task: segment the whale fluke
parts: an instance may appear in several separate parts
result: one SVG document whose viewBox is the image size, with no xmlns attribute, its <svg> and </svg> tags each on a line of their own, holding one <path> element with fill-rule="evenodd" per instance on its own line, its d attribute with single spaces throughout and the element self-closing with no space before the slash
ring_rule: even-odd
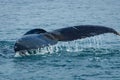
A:
<svg viewBox="0 0 120 80">
<path fill-rule="evenodd" d="M 78 39 L 80 39 L 84 38 L 98 35 L 106 33 L 113 33 L 120 36 L 120 33 L 119 33 L 115 30 L 111 28 L 102 26 L 92 25 L 79 25 L 81 26 L 76 26 L 64 28 L 58 29 L 51 31 L 48 32 L 43 29 L 34 29 L 29 31 L 22 36 L 22 38 L 18 39 L 15 44 L 14 47 L 15 52 L 22 52 L 22 54 L 24 50 L 27 50 L 29 53 L 29 50 L 31 50 L 45 47 L 51 45 L 57 44 L 58 41 L 70 41 Z"/>
</svg>

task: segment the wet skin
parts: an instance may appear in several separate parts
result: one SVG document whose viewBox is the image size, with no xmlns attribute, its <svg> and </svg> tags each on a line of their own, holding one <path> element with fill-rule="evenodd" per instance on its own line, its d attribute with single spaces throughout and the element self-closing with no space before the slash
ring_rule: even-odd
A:
<svg viewBox="0 0 120 80">
<path fill-rule="evenodd" d="M 16 52 L 20 51 L 29 50 L 27 51 L 34 49 L 42 48 L 46 46 L 57 44 L 58 41 L 70 41 L 78 39 L 80 39 L 93 36 L 102 34 L 107 33 L 113 33 L 117 35 L 120 35 L 118 32 L 111 28 L 106 27 L 102 26 L 90 25 L 79 25 L 81 26 L 76 26 L 64 28 L 58 29 L 48 32 L 42 29 L 35 29 L 31 30 L 24 34 L 21 38 L 17 40 L 14 46 L 15 53 Z"/>
</svg>

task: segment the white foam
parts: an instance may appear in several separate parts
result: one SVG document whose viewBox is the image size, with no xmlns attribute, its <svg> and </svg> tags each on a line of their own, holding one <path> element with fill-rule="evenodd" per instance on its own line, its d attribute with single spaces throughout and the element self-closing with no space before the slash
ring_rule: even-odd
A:
<svg viewBox="0 0 120 80">
<path fill-rule="evenodd" d="M 16 52 L 15 56 L 13 57 L 22 57 L 19 52 Z"/>
</svg>

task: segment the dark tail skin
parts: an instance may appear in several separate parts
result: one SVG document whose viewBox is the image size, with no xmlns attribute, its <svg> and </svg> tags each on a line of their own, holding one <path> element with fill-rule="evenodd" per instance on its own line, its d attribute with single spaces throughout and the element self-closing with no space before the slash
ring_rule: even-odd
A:
<svg viewBox="0 0 120 80">
<path fill-rule="evenodd" d="M 25 50 L 36 49 L 41 48 L 47 46 L 56 44 L 59 41 L 69 41 L 73 40 L 80 39 L 93 36 L 102 34 L 107 33 L 113 33 L 120 36 L 120 34 L 116 31 L 114 29 L 102 26 L 90 25 L 82 25 L 78 26 L 70 27 L 58 29 L 50 32 L 48 32 L 42 29 L 34 29 L 29 31 L 22 36 L 22 38 L 20 38 L 20 39 L 16 41 L 14 48 L 15 52 Z"/>
<path fill-rule="evenodd" d="M 50 33 L 53 35 L 57 38 L 58 38 L 59 41 L 69 41 L 73 40 L 80 39 L 93 36 L 102 34 L 107 33 L 113 33 L 117 35 L 120 35 L 118 32 L 111 28 L 106 27 L 102 26 L 90 25 L 81 25 L 79 26 L 69 27 L 55 30 L 52 32 Z"/>
</svg>

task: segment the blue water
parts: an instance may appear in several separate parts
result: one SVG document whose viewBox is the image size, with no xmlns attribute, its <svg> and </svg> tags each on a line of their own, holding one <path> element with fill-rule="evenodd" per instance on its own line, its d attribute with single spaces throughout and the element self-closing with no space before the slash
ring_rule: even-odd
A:
<svg viewBox="0 0 120 80">
<path fill-rule="evenodd" d="M 110 27 L 116 29 L 119 33 L 120 31 L 120 0 L 0 0 L 0 80 L 120 80 L 120 37 L 113 34 L 105 34 L 93 37 L 80 40 L 78 40 L 70 42 L 59 42 L 56 46 L 52 46 L 48 49 L 44 50 L 43 51 L 40 55 L 27 57 L 17 58 L 14 57 L 15 53 L 13 49 L 14 44 L 16 40 L 20 38 L 23 34 L 29 30 L 36 28 L 42 28 L 48 31 L 64 27 L 70 26 L 87 24 L 94 25 L 101 25 Z"/>
</svg>

